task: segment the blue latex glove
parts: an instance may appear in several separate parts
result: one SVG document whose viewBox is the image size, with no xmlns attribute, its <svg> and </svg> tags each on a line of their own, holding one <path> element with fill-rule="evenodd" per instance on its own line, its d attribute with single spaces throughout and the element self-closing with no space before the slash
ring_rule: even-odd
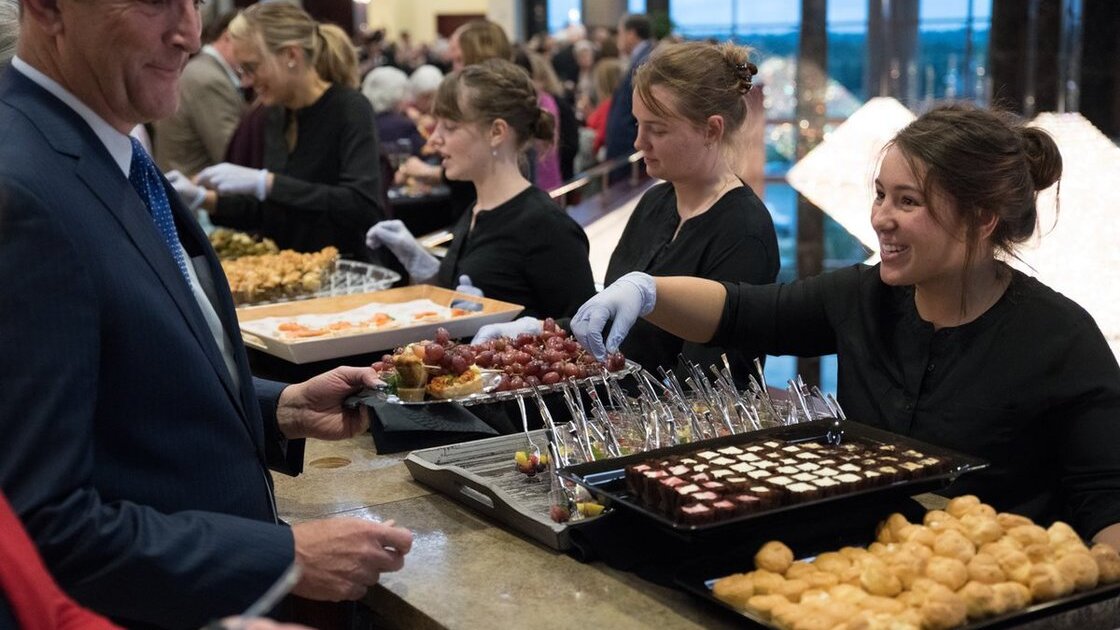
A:
<svg viewBox="0 0 1120 630">
<path fill-rule="evenodd" d="M 440 265 L 438 260 L 424 249 L 400 220 L 386 220 L 373 225 L 368 231 L 366 237 L 366 245 L 372 249 L 384 246 L 394 254 L 406 269 L 414 282 L 423 282 L 436 276 Z"/>
<path fill-rule="evenodd" d="M 495 324 L 489 324 L 481 327 L 470 343 L 474 344 L 502 337 L 515 338 L 520 334 L 525 333 L 537 335 L 543 331 L 543 321 L 536 318 L 525 316 L 511 322 Z"/>
<path fill-rule="evenodd" d="M 605 361 L 607 355 L 616 351 L 637 319 L 650 313 L 654 308 L 656 301 L 656 285 L 653 276 L 640 272 L 630 272 L 587 301 L 577 312 L 571 322 L 572 333 L 598 360 Z M 604 345 L 603 331 L 609 320 L 614 320 L 610 332 Z"/>
<path fill-rule="evenodd" d="M 223 163 L 206 168 L 195 177 L 198 184 L 215 191 L 220 195 L 234 195 L 239 194 L 255 196 L 259 201 L 264 201 L 267 197 L 267 181 L 268 171 L 264 169 L 255 169 L 228 163 Z"/>
<path fill-rule="evenodd" d="M 165 175 L 169 182 L 179 195 L 185 205 L 193 212 L 197 210 L 202 204 L 205 199 L 206 191 L 204 187 L 196 185 L 188 178 L 180 172 L 176 170 L 172 170 Z"/>
<path fill-rule="evenodd" d="M 484 293 L 481 289 L 474 286 L 468 274 L 462 274 L 459 278 L 459 283 L 455 290 L 457 292 L 472 295 L 479 297 L 484 297 Z M 461 299 L 456 299 L 451 302 L 451 307 L 472 311 L 483 311 L 484 305 L 480 302 Z"/>
</svg>

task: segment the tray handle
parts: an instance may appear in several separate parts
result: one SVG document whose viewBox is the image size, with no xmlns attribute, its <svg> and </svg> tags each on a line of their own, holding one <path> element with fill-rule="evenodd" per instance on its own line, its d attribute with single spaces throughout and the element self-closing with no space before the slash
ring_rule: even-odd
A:
<svg viewBox="0 0 1120 630">
<path fill-rule="evenodd" d="M 267 345 L 257 336 L 247 332 L 243 331 L 241 333 L 244 344 L 266 352 L 268 349 Z"/>
<path fill-rule="evenodd" d="M 468 479 L 459 478 L 454 480 L 456 486 L 460 495 L 468 499 L 479 508 L 490 513 L 496 513 L 500 502 L 491 489 L 483 485 Z"/>
</svg>

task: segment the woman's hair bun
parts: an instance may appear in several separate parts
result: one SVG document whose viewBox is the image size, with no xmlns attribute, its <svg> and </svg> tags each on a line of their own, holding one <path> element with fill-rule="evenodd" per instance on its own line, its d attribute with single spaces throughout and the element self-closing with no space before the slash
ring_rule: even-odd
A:
<svg viewBox="0 0 1120 630">
<path fill-rule="evenodd" d="M 1044 130 L 1037 127 L 1023 126 L 1019 130 L 1027 160 L 1030 174 L 1035 190 L 1040 191 L 1050 187 L 1060 178 L 1063 166 L 1061 153 L 1052 137 Z"/>
<path fill-rule="evenodd" d="M 554 140 L 555 120 L 553 114 L 540 107 L 538 117 L 533 129 L 533 137 L 540 140 L 545 140 L 550 142 Z"/>
</svg>

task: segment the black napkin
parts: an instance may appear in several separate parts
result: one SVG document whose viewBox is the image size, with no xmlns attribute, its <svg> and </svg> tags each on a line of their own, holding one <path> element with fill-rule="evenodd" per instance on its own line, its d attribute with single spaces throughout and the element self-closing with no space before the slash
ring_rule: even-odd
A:
<svg viewBox="0 0 1120 630">
<path fill-rule="evenodd" d="M 378 401 L 367 401 L 371 414 L 370 430 L 378 453 L 386 454 L 445 445 L 498 435 L 497 431 L 458 403 L 446 403 L 410 406 Z"/>
</svg>

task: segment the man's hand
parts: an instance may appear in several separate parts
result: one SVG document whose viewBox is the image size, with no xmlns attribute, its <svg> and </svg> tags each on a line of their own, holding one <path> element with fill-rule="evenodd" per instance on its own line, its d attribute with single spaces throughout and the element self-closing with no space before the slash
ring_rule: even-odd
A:
<svg viewBox="0 0 1120 630">
<path fill-rule="evenodd" d="M 310 599 L 331 601 L 354 600 L 363 596 L 368 588 L 377 583 L 381 573 L 395 571 L 403 567 L 404 557 L 412 547 L 412 533 L 406 529 L 393 526 L 392 521 L 380 523 L 354 518 L 334 518 L 297 524 L 292 527 L 295 541 L 296 559 L 302 570 L 300 581 L 293 590 L 294 594 Z"/>
<path fill-rule="evenodd" d="M 277 419 L 281 431 L 289 439 L 311 437 L 326 440 L 339 440 L 352 437 L 368 429 L 369 419 L 365 408 L 355 409 L 344 408 L 343 401 L 363 388 L 383 385 L 372 368 L 346 367 L 342 366 L 301 383 L 291 385 L 284 389 L 280 397 L 277 412 Z"/>
</svg>

